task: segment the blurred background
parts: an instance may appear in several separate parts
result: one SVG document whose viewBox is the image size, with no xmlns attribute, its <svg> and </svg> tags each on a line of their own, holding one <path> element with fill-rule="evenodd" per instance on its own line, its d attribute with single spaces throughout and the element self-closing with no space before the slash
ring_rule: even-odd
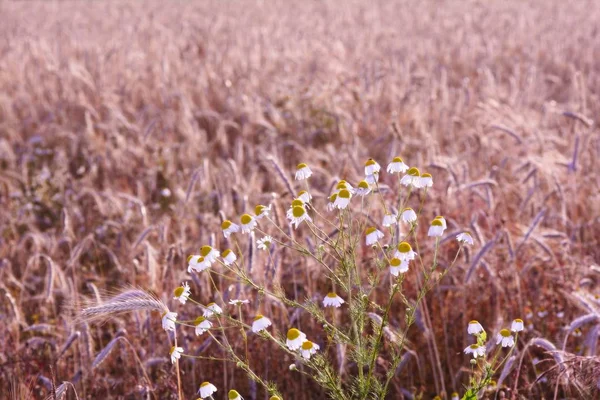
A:
<svg viewBox="0 0 600 400">
<path fill-rule="evenodd" d="M 386 165 L 395 155 L 432 173 L 435 184 L 429 194 L 424 216 L 445 215 L 451 232 L 470 229 L 477 242 L 426 301 L 432 323 L 420 320 L 409 333 L 411 355 L 394 380 L 390 399 L 422 392 L 426 399 L 462 390 L 468 374 L 466 325 L 473 318 L 494 332 L 514 318 L 524 318 L 527 328 L 519 348 L 520 361 L 499 386 L 506 398 L 543 398 L 557 394 L 564 398 L 592 398 L 598 394 L 599 273 L 600 237 L 599 111 L 600 5 L 597 1 L 386 1 L 22 2 L 0 2 L 0 398 L 41 399 L 51 394 L 52 382 L 71 381 L 81 399 L 176 399 L 176 375 L 168 357 L 170 346 L 156 314 L 136 313 L 97 324 L 76 324 L 73 314 L 82 301 L 129 284 L 147 288 L 168 302 L 175 287 L 188 278 L 185 259 L 205 243 L 221 243 L 220 222 L 269 202 L 284 211 L 292 198 L 274 164 L 292 174 L 298 161 L 309 163 L 315 172 L 310 190 L 321 205 L 336 178 L 356 183 L 369 156 Z M 286 399 L 318 399 L 326 396 L 313 382 L 287 371 L 293 360 L 258 338 L 250 338 L 252 363 L 260 375 L 276 382 Z M 265 393 L 230 363 L 185 360 L 182 364 L 184 393 L 190 399 L 204 379 L 215 383 L 224 397 L 227 388 L 236 388 L 247 399 L 265 399 Z M 279 251 L 277 282 L 300 299 L 325 294 L 328 288 L 321 270 Z M 284 331 L 291 321 L 302 321 L 304 331 L 321 338 L 323 329 L 284 304 L 269 304 L 276 328 Z M 218 356 L 218 348 L 192 334 L 181 339 L 188 350 Z M 209 282 L 198 277 L 191 282 L 193 295 L 205 304 L 213 299 Z M 399 328 L 405 320 L 399 303 L 389 326 Z M 456 248 L 449 244 L 441 250 L 442 263 L 450 262 Z M 579 382 L 559 380 L 566 367 Z M 557 365 L 551 345 L 561 352 L 561 370 Z"/>
</svg>

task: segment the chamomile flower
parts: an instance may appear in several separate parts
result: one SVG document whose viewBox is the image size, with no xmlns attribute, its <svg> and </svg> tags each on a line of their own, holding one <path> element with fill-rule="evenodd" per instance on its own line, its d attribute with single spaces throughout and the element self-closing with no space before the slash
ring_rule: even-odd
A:
<svg viewBox="0 0 600 400">
<path fill-rule="evenodd" d="M 474 242 L 473 238 L 470 233 L 466 232 L 464 232 L 457 235 L 456 238 L 458 242 L 463 244 L 472 245 L 474 244 Z"/>
<path fill-rule="evenodd" d="M 511 331 L 514 332 L 519 332 L 524 330 L 524 323 L 522 319 L 514 319 L 511 325 Z"/>
<path fill-rule="evenodd" d="M 435 219 L 439 219 L 442 223 L 443 228 L 444 230 L 447 229 L 447 225 L 446 221 L 444 217 L 440 215 L 439 215 L 435 217 Z"/>
<path fill-rule="evenodd" d="M 401 261 L 409 261 L 414 260 L 417 253 L 412 250 L 412 248 L 409 243 L 405 242 L 401 242 L 398 246 L 396 251 L 394 257 L 399 259 Z"/>
<path fill-rule="evenodd" d="M 274 395 L 270 397 L 269 400 L 282 400 L 279 396 L 275 395 Z"/>
<path fill-rule="evenodd" d="M 403 173 L 408 170 L 409 167 L 404 163 L 401 157 L 394 157 L 391 163 L 388 164 L 387 168 L 387 172 L 390 173 Z"/>
<path fill-rule="evenodd" d="M 380 231 L 374 227 L 370 227 L 366 229 L 366 246 L 370 246 L 374 244 L 384 237 L 384 234 Z"/>
<path fill-rule="evenodd" d="M 221 255 L 223 262 L 226 266 L 228 266 L 234 263 L 237 259 L 237 257 L 234 252 L 230 249 L 227 249 L 221 253 Z"/>
<path fill-rule="evenodd" d="M 375 174 L 366 175 L 365 177 L 365 181 L 370 185 L 376 185 L 379 179 L 379 173 L 373 173 Z"/>
<path fill-rule="evenodd" d="M 422 188 L 427 187 L 432 187 L 433 185 L 432 175 L 428 173 L 423 173 L 420 175 L 419 182 L 419 187 Z"/>
<path fill-rule="evenodd" d="M 312 172 L 308 165 L 304 163 L 301 163 L 297 165 L 297 167 L 295 175 L 295 180 L 301 180 L 308 179 L 312 174 Z"/>
<path fill-rule="evenodd" d="M 515 343 L 514 338 L 511 333 L 508 329 L 502 329 L 497 336 L 497 340 L 496 343 L 497 345 L 501 343 L 503 348 L 504 347 L 510 347 L 514 346 Z"/>
<path fill-rule="evenodd" d="M 248 214 L 243 214 L 240 218 L 241 225 L 241 229 L 242 233 L 249 233 L 256 227 L 257 223 L 257 219 Z"/>
<path fill-rule="evenodd" d="M 259 314 L 255 316 L 255 317 L 252 324 L 252 332 L 257 333 L 263 330 L 272 325 L 271 321 L 267 318 L 260 314 Z"/>
<path fill-rule="evenodd" d="M 306 206 L 304 202 L 302 200 L 298 199 L 294 199 L 291 204 L 289 209 L 288 209 L 286 213 L 286 217 L 289 219 L 291 219 L 293 215 L 293 208 L 296 207 L 301 207 L 305 209 L 306 211 Z"/>
<path fill-rule="evenodd" d="M 288 330 L 286 337 L 286 346 L 291 350 L 296 350 L 301 347 L 302 343 L 306 341 L 306 335 L 302 332 L 295 328 L 292 328 Z"/>
<path fill-rule="evenodd" d="M 294 206 L 291 211 L 292 211 L 291 215 L 288 217 L 290 220 L 292 225 L 295 225 L 295 230 L 304 220 L 313 222 L 311 218 L 308 214 L 303 206 Z"/>
<path fill-rule="evenodd" d="M 472 354 L 474 359 L 478 357 L 484 357 L 485 355 L 485 347 L 477 344 L 473 344 L 464 349 L 464 353 L 467 354 Z"/>
<path fill-rule="evenodd" d="M 229 301 L 229 304 L 232 305 L 237 306 L 243 304 L 248 304 L 249 302 L 249 300 L 243 299 L 233 299 Z"/>
<path fill-rule="evenodd" d="M 406 174 L 402 177 L 400 183 L 405 186 L 411 186 L 418 188 L 420 183 L 420 172 L 417 167 L 412 167 L 407 170 Z"/>
<path fill-rule="evenodd" d="M 349 205 L 352 195 L 349 189 L 341 189 L 337 194 L 337 196 L 334 202 L 334 207 L 338 208 L 339 209 L 344 209 Z"/>
<path fill-rule="evenodd" d="M 260 204 L 255 207 L 255 218 L 258 220 L 268 216 L 272 208 L 272 207 L 271 203 L 269 206 L 260 205 Z"/>
<path fill-rule="evenodd" d="M 339 193 L 339 191 L 344 189 L 348 190 L 351 194 L 353 193 L 355 189 L 346 181 L 344 180 L 340 180 L 336 186 L 336 192 Z"/>
<path fill-rule="evenodd" d="M 203 316 L 206 318 L 210 318 L 214 315 L 218 315 L 222 314 L 223 310 L 220 306 L 213 302 L 207 305 L 203 312 Z"/>
<path fill-rule="evenodd" d="M 195 333 L 197 336 L 201 335 L 207 331 L 211 328 L 212 328 L 212 323 L 206 317 L 202 316 L 200 316 L 194 321 L 195 329 Z"/>
<path fill-rule="evenodd" d="M 312 199 L 312 197 L 309 192 L 303 190 L 299 192 L 298 195 L 297 199 L 301 200 L 304 203 L 309 203 Z"/>
<path fill-rule="evenodd" d="M 184 351 L 185 350 L 181 347 L 177 347 L 173 346 L 170 350 L 170 355 L 172 364 L 173 364 L 178 360 L 179 360 Z"/>
<path fill-rule="evenodd" d="M 417 219 L 417 217 L 416 213 L 412 208 L 408 207 L 403 209 L 400 218 L 404 223 L 410 224 L 414 223 Z"/>
<path fill-rule="evenodd" d="M 201 383 L 200 387 L 197 393 L 199 394 L 202 399 L 209 397 L 217 391 L 217 389 L 214 385 L 209 382 L 204 381 L 206 382 Z"/>
<path fill-rule="evenodd" d="M 191 293 L 191 290 L 187 282 L 183 282 L 181 287 L 177 287 L 174 291 L 174 296 L 176 296 L 172 299 L 178 300 L 181 304 L 185 304 L 187 301 Z"/>
<path fill-rule="evenodd" d="M 319 350 L 320 346 L 310 341 L 304 341 L 301 346 L 301 356 L 305 359 L 310 359 L 311 356 L 315 354 L 317 350 Z"/>
<path fill-rule="evenodd" d="M 219 256 L 220 256 L 220 252 L 217 250 L 211 247 L 211 246 L 206 245 L 201 248 L 200 253 L 203 258 L 204 256 L 204 261 L 209 265 L 216 261 Z"/>
<path fill-rule="evenodd" d="M 258 249 L 267 250 L 270 248 L 273 238 L 271 236 L 267 235 L 262 238 L 257 240 L 257 247 Z"/>
<path fill-rule="evenodd" d="M 174 331 L 176 326 L 177 313 L 168 311 L 162 315 L 162 326 L 165 331 Z"/>
<path fill-rule="evenodd" d="M 235 390 L 230 390 L 228 393 L 228 400 L 243 400 L 243 397 Z"/>
<path fill-rule="evenodd" d="M 210 267 L 210 263 L 206 262 L 203 256 L 199 255 L 192 255 L 188 257 L 188 267 L 187 269 L 189 274 L 193 271 L 200 272 Z"/>
<path fill-rule="evenodd" d="M 363 197 L 367 195 L 371 192 L 371 188 L 369 184 L 366 180 L 363 180 L 358 183 L 356 190 L 355 188 L 355 194 L 359 196 Z"/>
<path fill-rule="evenodd" d="M 469 322 L 467 332 L 468 330 L 468 334 L 475 335 L 479 334 L 480 332 L 484 331 L 484 329 L 482 325 L 477 321 L 475 320 L 473 320 Z"/>
<path fill-rule="evenodd" d="M 329 198 L 329 202 L 326 207 L 329 212 L 333 211 L 335 208 L 335 202 L 337 198 L 338 194 L 337 193 L 333 193 Z"/>
<path fill-rule="evenodd" d="M 451 400 L 459 400 L 459 396 L 457 392 L 453 392 L 451 396 Z"/>
<path fill-rule="evenodd" d="M 401 261 L 400 259 L 396 258 L 392 258 L 390 261 L 390 273 L 394 276 L 398 276 L 400 272 L 401 273 L 404 273 L 408 271 L 409 267 L 409 262 L 410 261 L 406 260 Z"/>
<path fill-rule="evenodd" d="M 440 237 L 442 236 L 445 229 L 444 224 L 442 220 L 438 218 L 435 218 L 431 223 L 431 224 L 428 231 L 428 236 L 433 237 Z"/>
<path fill-rule="evenodd" d="M 229 220 L 226 220 L 222 222 L 221 227 L 225 238 L 227 238 L 233 233 L 239 232 L 240 228 L 240 226 L 234 223 Z"/>
<path fill-rule="evenodd" d="M 330 292 L 324 297 L 323 302 L 323 306 L 326 307 L 334 307 L 339 308 L 345 301 L 335 293 L 334 292 Z"/>
<path fill-rule="evenodd" d="M 382 224 L 385 227 L 389 227 L 397 223 L 398 218 L 397 214 L 392 214 L 386 213 L 384 216 Z"/>
<path fill-rule="evenodd" d="M 381 167 L 374 159 L 370 158 L 366 161 L 364 171 L 365 171 L 365 175 L 370 175 L 375 174 L 380 172 Z"/>
</svg>

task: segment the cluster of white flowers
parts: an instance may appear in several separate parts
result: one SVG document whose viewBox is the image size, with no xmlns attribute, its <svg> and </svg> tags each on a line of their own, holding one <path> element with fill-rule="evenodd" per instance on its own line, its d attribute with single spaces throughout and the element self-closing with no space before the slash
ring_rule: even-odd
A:
<svg viewBox="0 0 600 400">
<path fill-rule="evenodd" d="M 477 337 L 477 343 L 468 346 L 464 351 L 465 354 L 472 354 L 474 359 L 485 356 L 486 348 L 485 341 L 486 335 L 483 327 L 476 319 L 469 322 L 467 330 L 468 334 L 473 335 Z M 514 319 L 511 325 L 511 329 L 501 329 L 496 338 L 496 345 L 500 345 L 503 347 L 513 347 L 515 344 L 515 337 L 511 334 L 520 332 L 524 330 L 524 322 L 520 319 Z"/>
<path fill-rule="evenodd" d="M 295 351 L 299 351 L 302 358 L 307 359 L 307 360 L 319 350 L 320 346 L 313 342 L 308 340 L 305 334 L 296 328 L 292 328 L 288 330 L 286 337 L 286 345 L 290 350 Z"/>
</svg>

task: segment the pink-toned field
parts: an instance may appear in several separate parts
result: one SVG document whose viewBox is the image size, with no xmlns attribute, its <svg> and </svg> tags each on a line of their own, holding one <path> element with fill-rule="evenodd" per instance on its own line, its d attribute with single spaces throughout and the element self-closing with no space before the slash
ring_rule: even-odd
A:
<svg viewBox="0 0 600 400">
<path fill-rule="evenodd" d="M 396 155 L 432 174 L 435 185 L 427 192 L 426 221 L 442 213 L 448 222 L 448 239 L 440 245 L 440 265 L 449 265 L 457 249 L 452 235 L 468 228 L 476 244 L 460 255 L 455 267 L 428 296 L 408 334 L 407 359 L 391 383 L 389 398 L 449 398 L 452 391 L 463 392 L 471 369 L 463 350 L 470 342 L 465 327 L 474 318 L 495 333 L 514 318 L 524 318 L 527 328 L 519 337 L 515 361 L 495 390 L 486 391 L 484 398 L 540 399 L 545 398 L 592 399 L 599 395 L 600 271 L 600 130 L 600 3 L 596 1 L 310 1 L 98 2 L 0 2 L 0 399 L 53 399 L 53 388 L 66 381 L 73 383 L 66 398 L 97 399 L 177 399 L 177 373 L 169 358 L 170 343 L 157 312 L 137 312 L 87 324 L 76 317 L 85 304 L 129 285 L 146 288 L 173 307 L 172 290 L 187 279 L 198 302 L 213 302 L 214 290 L 209 279 L 187 275 L 187 257 L 204 244 L 222 245 L 221 220 L 254 210 L 254 205 L 271 203 L 281 223 L 293 196 L 288 186 L 299 161 L 309 163 L 315 173 L 310 183 L 315 204 L 322 209 L 336 180 L 360 181 L 365 160 L 372 156 L 384 166 Z M 250 335 L 248 360 L 258 375 L 275 383 L 285 399 L 326 399 L 328 394 L 308 377 L 287 369 L 294 360 L 269 342 Z M 266 392 L 231 362 L 183 359 L 179 364 L 184 398 L 193 399 L 200 383 L 208 379 L 218 387 L 217 398 L 223 398 L 233 386 L 247 399 L 266 399 Z M 320 267 L 281 249 L 274 254 L 278 267 L 272 282 L 298 301 L 328 293 L 328 281 Z M 267 298 L 264 305 L 271 313 L 274 332 L 299 323 L 308 335 L 324 340 L 321 325 L 285 303 Z M 178 338 L 188 352 L 223 357 L 211 340 L 191 334 Z M 356 374 L 356 367 L 338 346 L 325 351 L 343 377 Z M 405 307 L 394 301 L 388 327 L 393 331 L 403 328 Z M 263 251 L 254 255 L 252 276 L 264 276 L 269 260 Z M 257 292 L 235 284 L 237 295 L 256 301 Z M 415 296 L 417 283 L 413 275 L 405 280 L 406 296 Z M 231 293 L 228 280 L 216 280 L 222 293 Z M 388 290 L 374 293 L 371 301 L 383 303 Z M 388 358 L 376 359 L 380 372 L 387 370 Z M 398 183 L 383 177 L 382 185 L 395 189 Z M 431 255 L 432 247 L 425 241 L 421 252 Z M 231 345 L 244 350 L 241 338 Z"/>
</svg>

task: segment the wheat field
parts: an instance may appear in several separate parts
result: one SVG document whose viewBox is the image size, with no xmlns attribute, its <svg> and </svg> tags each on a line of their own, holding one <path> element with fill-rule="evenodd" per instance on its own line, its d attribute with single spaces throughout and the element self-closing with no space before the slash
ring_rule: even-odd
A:
<svg viewBox="0 0 600 400">
<path fill-rule="evenodd" d="M 314 168 L 313 197 L 324 200 L 338 178 L 356 182 L 367 157 L 386 164 L 396 154 L 430 171 L 436 183 L 428 195 L 427 219 L 443 213 L 451 233 L 467 227 L 477 241 L 431 294 L 409 335 L 409 354 L 393 381 L 389 398 L 410 398 L 420 392 L 425 400 L 463 390 L 470 368 L 462 351 L 468 343 L 467 322 L 475 318 L 494 330 L 520 316 L 528 327 L 518 346 L 516 359 L 486 399 L 598 398 L 600 387 L 600 287 L 600 130 L 600 3 L 592 0 L 388 1 L 210 1 L 196 2 L 0 2 L 0 399 L 51 399 L 61 382 L 71 382 L 66 398 L 97 399 L 177 399 L 177 379 L 158 313 L 138 312 L 94 324 L 76 318 L 83 304 L 129 285 L 147 289 L 169 303 L 174 288 L 187 279 L 200 302 L 212 301 L 210 281 L 186 274 L 187 257 L 203 244 L 221 242 L 220 221 L 270 202 L 281 216 L 293 196 L 288 186 L 297 162 L 307 162 Z M 327 396 L 311 379 L 287 371 L 293 360 L 264 341 L 250 337 L 250 360 L 260 375 L 275 382 L 286 399 L 319 399 Z M 267 394 L 232 363 L 187 360 L 181 363 L 183 394 L 192 400 L 200 382 L 207 379 L 223 389 L 235 385 L 246 399 L 265 399 Z M 299 300 L 328 292 L 320 268 L 280 252 L 274 281 Z M 318 338 L 321 327 L 287 305 L 273 301 L 268 305 L 280 330 L 295 321 Z M 195 354 L 220 354 L 209 340 L 188 335 L 182 339 Z M 252 290 L 220 280 L 222 292 L 253 298 Z M 353 365 L 338 348 L 329 350 L 341 371 L 352 372 Z M 390 329 L 403 325 L 402 304 L 395 304 Z M 456 247 L 448 240 L 440 255 L 441 264 L 450 262 Z M 264 275 L 265 255 L 255 254 L 253 274 Z"/>
</svg>

